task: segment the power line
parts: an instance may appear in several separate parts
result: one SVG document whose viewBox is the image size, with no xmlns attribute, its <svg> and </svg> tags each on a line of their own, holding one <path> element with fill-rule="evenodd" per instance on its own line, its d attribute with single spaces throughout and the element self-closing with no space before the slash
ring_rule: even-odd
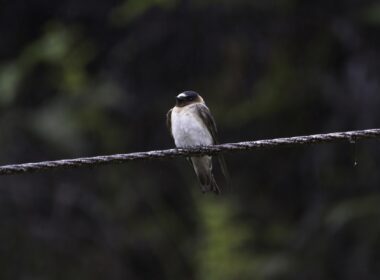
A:
<svg viewBox="0 0 380 280">
<path fill-rule="evenodd" d="M 61 168 L 68 168 L 91 167 L 108 164 L 119 164 L 131 161 L 161 159 L 207 155 L 215 155 L 219 153 L 228 152 L 248 151 L 287 146 L 307 145 L 327 143 L 347 141 L 354 143 L 359 140 L 374 138 L 380 138 L 380 129 L 370 129 L 366 130 L 362 130 L 321 134 L 283 138 L 233 143 L 229 143 L 211 146 L 198 147 L 188 148 L 159 150 L 143 152 L 139 152 L 124 154 L 119 154 L 100 156 L 58 160 L 0 166 L 0 175 L 11 175 L 25 173 L 38 172 Z"/>
</svg>

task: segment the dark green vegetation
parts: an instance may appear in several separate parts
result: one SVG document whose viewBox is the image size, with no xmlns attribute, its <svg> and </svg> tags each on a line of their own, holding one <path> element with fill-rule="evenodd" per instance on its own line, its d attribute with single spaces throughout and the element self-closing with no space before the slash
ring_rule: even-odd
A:
<svg viewBox="0 0 380 280">
<path fill-rule="evenodd" d="M 380 127 L 380 6 L 378 1 L 299 1 L 289 0 L 249 1 L 181 0 L 77 1 L 10 0 L 0 3 L 0 164 L 148 150 L 174 147 L 165 126 L 165 114 L 175 101 L 174 96 L 186 89 L 199 91 L 211 109 L 219 126 L 221 142 L 236 141 Z M 358 166 L 354 167 L 354 146 L 349 144 L 322 145 L 226 155 L 234 188 L 222 196 L 202 195 L 192 170 L 184 160 L 143 162 L 89 169 L 68 170 L 0 178 L 0 279 L 314 279 L 380 279 L 380 140 L 356 143 Z"/>
</svg>

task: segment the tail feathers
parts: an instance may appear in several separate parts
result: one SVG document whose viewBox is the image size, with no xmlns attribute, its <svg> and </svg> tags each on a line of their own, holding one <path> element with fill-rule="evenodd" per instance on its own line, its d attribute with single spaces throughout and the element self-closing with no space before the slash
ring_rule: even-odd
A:
<svg viewBox="0 0 380 280">
<path fill-rule="evenodd" d="M 191 160 L 192 165 L 200 183 L 202 192 L 204 193 L 209 192 L 213 192 L 216 194 L 220 194 L 221 190 L 217 184 L 212 173 L 212 164 L 211 157 L 207 156 L 203 157 L 192 157 Z"/>
<path fill-rule="evenodd" d="M 213 192 L 216 194 L 221 194 L 221 189 L 216 182 L 216 181 L 212 173 L 211 173 L 204 176 L 198 176 L 199 181 L 201 186 L 201 189 L 203 193 L 209 192 Z"/>
<path fill-rule="evenodd" d="M 216 182 L 214 177 L 211 173 L 211 182 L 210 182 L 211 184 L 212 192 L 214 192 L 214 193 L 219 195 L 220 193 L 221 195 L 221 189 Z"/>
</svg>

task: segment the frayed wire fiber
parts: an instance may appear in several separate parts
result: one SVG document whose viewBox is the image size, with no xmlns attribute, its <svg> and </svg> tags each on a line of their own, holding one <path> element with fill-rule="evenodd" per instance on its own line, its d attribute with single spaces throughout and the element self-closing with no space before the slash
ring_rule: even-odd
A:
<svg viewBox="0 0 380 280">
<path fill-rule="evenodd" d="M 58 160 L 0 166 L 0 175 L 12 175 L 25 173 L 38 172 L 61 168 L 66 168 L 93 167 L 108 164 L 119 164 L 131 161 L 161 159 L 165 159 L 183 157 L 209 155 L 215 155 L 219 153 L 245 151 L 250 151 L 287 146 L 308 145 L 348 141 L 348 143 L 361 140 L 375 138 L 380 138 L 380 129 L 367 129 L 354 131 L 320 134 L 263 140 L 241 142 L 235 143 L 231 143 L 209 146 L 178 149 L 171 149 L 143 152 L 139 152 L 124 154 L 119 154 L 100 156 Z"/>
</svg>

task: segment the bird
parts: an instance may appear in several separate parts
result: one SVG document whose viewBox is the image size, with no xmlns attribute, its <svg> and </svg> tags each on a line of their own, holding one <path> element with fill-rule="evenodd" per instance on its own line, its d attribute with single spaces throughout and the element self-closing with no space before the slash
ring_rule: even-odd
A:
<svg viewBox="0 0 380 280">
<path fill-rule="evenodd" d="M 205 146 L 218 144 L 217 135 L 217 128 L 213 117 L 205 103 L 203 98 L 196 92 L 191 90 L 182 92 L 176 96 L 176 105 L 168 111 L 166 124 L 177 148 L 186 148 L 200 146 Z M 216 182 L 212 170 L 212 156 L 195 156 L 188 159 L 194 170 L 200 184 L 202 193 L 211 192 L 217 194 L 221 194 L 221 189 Z M 221 153 L 218 157 L 221 170 L 227 181 L 229 177 L 225 161 Z"/>
</svg>

